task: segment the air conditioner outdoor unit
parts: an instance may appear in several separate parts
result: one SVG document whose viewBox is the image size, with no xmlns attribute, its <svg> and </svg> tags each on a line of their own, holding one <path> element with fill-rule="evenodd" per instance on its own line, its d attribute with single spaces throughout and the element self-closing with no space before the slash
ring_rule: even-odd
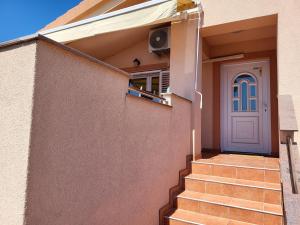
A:
<svg viewBox="0 0 300 225">
<path fill-rule="evenodd" d="M 161 52 L 168 51 L 170 48 L 170 27 L 162 27 L 164 28 L 159 28 L 151 30 L 149 33 L 149 52 Z"/>
</svg>

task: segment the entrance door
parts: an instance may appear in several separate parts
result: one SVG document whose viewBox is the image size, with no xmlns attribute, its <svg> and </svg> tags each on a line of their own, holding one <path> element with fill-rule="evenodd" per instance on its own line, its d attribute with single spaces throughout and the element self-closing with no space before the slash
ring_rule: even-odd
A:
<svg viewBox="0 0 300 225">
<path fill-rule="evenodd" d="M 222 151 L 250 152 L 250 153 L 269 154 L 271 153 L 271 145 L 270 110 L 269 61 L 258 61 L 256 62 L 249 62 L 234 64 L 225 64 L 221 66 L 221 147 Z"/>
</svg>

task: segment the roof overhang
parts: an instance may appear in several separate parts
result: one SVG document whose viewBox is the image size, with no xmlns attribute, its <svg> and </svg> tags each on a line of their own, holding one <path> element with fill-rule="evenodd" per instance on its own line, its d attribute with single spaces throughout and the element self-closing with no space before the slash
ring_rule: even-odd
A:
<svg viewBox="0 0 300 225">
<path fill-rule="evenodd" d="M 58 42 L 65 43 L 73 42 L 73 41 L 113 32 L 118 31 L 164 23 L 178 20 L 187 19 L 187 11 L 180 11 L 181 9 L 185 9 L 191 5 L 191 3 L 196 4 L 191 0 L 153 0 L 147 2 L 126 8 L 109 13 L 103 14 L 98 16 L 48 30 L 42 31 L 39 33 Z"/>
</svg>

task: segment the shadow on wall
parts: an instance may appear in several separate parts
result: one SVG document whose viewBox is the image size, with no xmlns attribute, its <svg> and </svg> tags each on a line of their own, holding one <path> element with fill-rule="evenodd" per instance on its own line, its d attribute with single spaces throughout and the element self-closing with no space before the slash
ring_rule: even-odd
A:
<svg viewBox="0 0 300 225">
<path fill-rule="evenodd" d="M 107 225 L 139 225 L 143 224 L 156 225 L 158 221 L 158 211 L 168 200 L 168 189 L 178 183 L 178 171 L 185 167 L 186 155 L 190 154 L 190 128 L 191 103 L 180 98 L 172 99 L 173 107 L 169 107 L 130 96 L 126 97 L 128 78 L 119 72 L 105 66 L 90 61 L 44 41 L 38 41 L 37 57 L 31 144 L 29 164 L 29 175 L 26 214 L 26 224 L 53 225 L 70 224 L 75 225 L 92 224 Z"/>
</svg>

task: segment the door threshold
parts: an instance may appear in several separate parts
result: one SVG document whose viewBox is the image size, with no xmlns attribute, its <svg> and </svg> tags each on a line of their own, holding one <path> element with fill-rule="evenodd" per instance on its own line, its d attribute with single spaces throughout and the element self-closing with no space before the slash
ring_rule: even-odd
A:
<svg viewBox="0 0 300 225">
<path fill-rule="evenodd" d="M 230 151 L 222 150 L 221 153 L 224 154 L 229 154 L 244 155 L 259 156 L 269 157 L 272 155 L 268 154 L 260 153 L 248 152 L 244 152 Z"/>
</svg>

